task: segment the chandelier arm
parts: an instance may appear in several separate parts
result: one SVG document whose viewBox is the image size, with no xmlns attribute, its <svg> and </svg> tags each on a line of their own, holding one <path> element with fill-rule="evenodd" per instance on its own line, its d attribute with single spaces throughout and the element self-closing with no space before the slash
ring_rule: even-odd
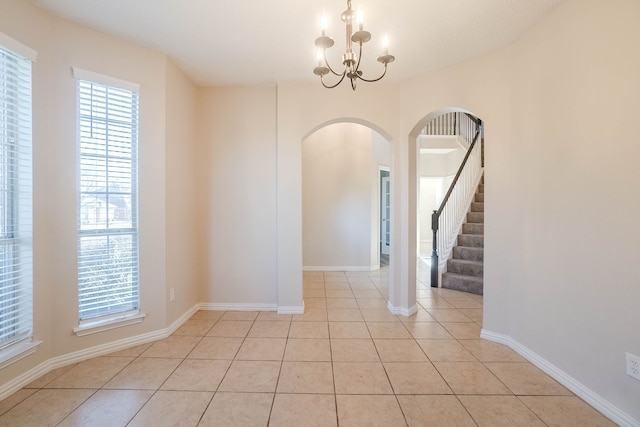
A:
<svg viewBox="0 0 640 427">
<path fill-rule="evenodd" d="M 322 85 L 326 88 L 331 89 L 337 87 L 344 79 L 346 75 L 346 69 L 345 72 L 342 74 L 340 79 L 336 84 L 332 85 L 328 85 L 324 82 L 323 77 L 324 76 L 320 76 Z"/>
<path fill-rule="evenodd" d="M 357 77 L 365 82 L 371 83 L 376 82 L 380 80 L 386 75 L 387 69 L 387 64 L 384 64 L 384 69 L 383 74 L 379 77 L 375 79 L 368 79 L 361 77 L 363 76 L 359 76 Z"/>
<path fill-rule="evenodd" d="M 346 69 L 343 73 L 338 73 L 335 71 L 333 69 L 326 59 L 326 54 L 324 60 L 324 61 L 327 67 L 331 72 L 333 74 L 337 76 L 344 76 L 344 74 L 346 73 Z"/>
</svg>

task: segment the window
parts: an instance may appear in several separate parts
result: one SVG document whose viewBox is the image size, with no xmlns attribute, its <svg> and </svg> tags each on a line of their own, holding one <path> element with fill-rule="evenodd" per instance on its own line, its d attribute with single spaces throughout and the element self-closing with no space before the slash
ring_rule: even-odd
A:
<svg viewBox="0 0 640 427">
<path fill-rule="evenodd" d="M 137 181 L 138 92 L 124 86 L 128 83 L 111 85 L 95 81 L 109 78 L 74 68 L 74 74 L 77 79 L 79 150 L 78 168 L 79 188 L 77 211 L 78 235 L 78 283 L 80 327 L 118 320 L 138 314 L 139 304 Z"/>
<path fill-rule="evenodd" d="M 35 350 L 36 343 L 32 343 L 33 330 L 32 297 L 33 278 L 32 271 L 32 180 L 31 127 L 32 123 L 31 90 L 31 60 L 14 50 L 18 50 L 35 59 L 34 52 L 0 32 L 0 367 L 27 355 L 29 349 Z M 3 46 L 10 45 L 12 49 Z"/>
</svg>

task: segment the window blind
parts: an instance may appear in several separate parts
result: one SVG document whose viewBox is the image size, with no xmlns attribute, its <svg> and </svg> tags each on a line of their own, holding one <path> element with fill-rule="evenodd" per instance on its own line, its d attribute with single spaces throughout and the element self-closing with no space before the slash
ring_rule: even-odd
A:
<svg viewBox="0 0 640 427">
<path fill-rule="evenodd" d="M 32 152 L 31 142 L 32 132 L 31 77 L 32 61 L 0 45 L 0 350 L 4 349 L 32 338 L 32 285 L 33 281 L 32 268 Z"/>
<path fill-rule="evenodd" d="M 110 316 L 138 310 L 139 302 L 137 187 L 138 92 L 85 80 L 77 80 L 78 104 L 79 143 L 78 242 L 78 288 L 80 321 Z"/>
</svg>

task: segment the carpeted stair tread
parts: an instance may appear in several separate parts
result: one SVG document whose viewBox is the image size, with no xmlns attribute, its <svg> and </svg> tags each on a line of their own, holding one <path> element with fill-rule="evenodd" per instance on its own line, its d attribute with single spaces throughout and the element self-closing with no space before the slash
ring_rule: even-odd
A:
<svg viewBox="0 0 640 427">
<path fill-rule="evenodd" d="M 483 235 L 484 233 L 484 227 L 483 223 L 464 223 L 462 229 L 462 233 L 464 234 L 468 234 Z"/>
<path fill-rule="evenodd" d="M 484 203 L 482 202 L 472 202 L 471 205 L 471 212 L 484 212 Z"/>
<path fill-rule="evenodd" d="M 453 258 L 458 259 L 463 259 L 475 261 L 483 262 L 483 255 L 484 253 L 483 248 L 479 248 L 459 246 L 455 246 L 453 249 Z"/>
<path fill-rule="evenodd" d="M 470 212 L 468 213 L 467 214 L 467 222 L 474 223 L 484 223 L 484 213 L 482 212 Z"/>
<path fill-rule="evenodd" d="M 467 260 L 461 259 L 449 259 L 447 263 L 447 272 L 464 275 L 478 277 L 483 278 L 483 263 L 478 261 Z"/>
<path fill-rule="evenodd" d="M 457 241 L 459 246 L 472 247 L 483 248 L 484 244 L 484 235 L 472 234 L 460 234 Z"/>
<path fill-rule="evenodd" d="M 483 293 L 483 279 L 479 277 L 470 276 L 454 273 L 447 272 L 442 275 L 443 287 L 460 291 L 482 295 Z"/>
</svg>

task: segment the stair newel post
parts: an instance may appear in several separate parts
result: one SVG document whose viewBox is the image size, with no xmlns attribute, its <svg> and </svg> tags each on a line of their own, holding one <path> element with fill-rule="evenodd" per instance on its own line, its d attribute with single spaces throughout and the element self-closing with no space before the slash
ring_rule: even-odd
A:
<svg viewBox="0 0 640 427">
<path fill-rule="evenodd" d="M 479 118 L 479 125 L 481 144 L 481 167 L 485 168 L 484 167 L 484 126 L 483 122 Z"/>
<path fill-rule="evenodd" d="M 437 210 L 434 210 L 432 214 L 432 223 L 433 241 L 432 245 L 431 266 L 431 287 L 438 287 L 438 257 L 437 236 L 439 220 L 439 214 Z"/>
</svg>

